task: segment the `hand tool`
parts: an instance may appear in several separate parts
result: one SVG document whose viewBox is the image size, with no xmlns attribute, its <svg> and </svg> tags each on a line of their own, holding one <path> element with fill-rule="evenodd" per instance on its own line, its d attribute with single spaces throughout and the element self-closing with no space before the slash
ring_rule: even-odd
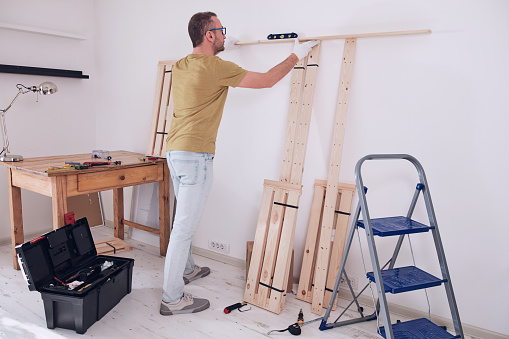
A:
<svg viewBox="0 0 509 339">
<path fill-rule="evenodd" d="M 241 302 L 243 303 L 237 303 L 229 306 L 224 309 L 224 313 L 227 314 L 228 314 L 232 311 L 238 308 L 240 312 L 244 312 L 239 309 L 248 304 L 245 302 Z"/>
<path fill-rule="evenodd" d="M 298 319 L 297 323 L 300 325 L 302 325 L 304 322 L 304 320 L 302 308 L 301 308 L 298 315 Z"/>
<path fill-rule="evenodd" d="M 121 163 L 121 161 L 115 161 L 113 162 L 85 162 L 82 164 L 87 165 L 88 165 L 92 167 L 95 166 L 112 165 L 120 165 Z"/>
<path fill-rule="evenodd" d="M 298 36 L 299 35 L 293 32 L 292 33 L 274 34 L 269 34 L 267 37 L 268 40 L 285 39 L 297 38 Z"/>
</svg>

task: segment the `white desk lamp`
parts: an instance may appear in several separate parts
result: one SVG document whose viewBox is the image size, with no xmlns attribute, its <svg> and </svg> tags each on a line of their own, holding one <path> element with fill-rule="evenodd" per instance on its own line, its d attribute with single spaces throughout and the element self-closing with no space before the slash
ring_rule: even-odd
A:
<svg viewBox="0 0 509 339">
<path fill-rule="evenodd" d="M 5 114 L 10 108 L 14 102 L 19 96 L 20 94 L 24 94 L 29 92 L 40 93 L 44 95 L 52 94 L 58 91 L 57 87 L 54 83 L 50 82 L 43 82 L 41 85 L 37 86 L 26 87 L 26 86 L 19 84 L 16 85 L 19 91 L 6 109 L 0 110 L 0 121 L 2 130 L 4 146 L 0 153 L 0 161 L 7 162 L 11 162 L 22 161 L 23 159 L 22 155 L 17 155 L 9 154 L 9 142 L 7 134 L 5 118 Z"/>
</svg>

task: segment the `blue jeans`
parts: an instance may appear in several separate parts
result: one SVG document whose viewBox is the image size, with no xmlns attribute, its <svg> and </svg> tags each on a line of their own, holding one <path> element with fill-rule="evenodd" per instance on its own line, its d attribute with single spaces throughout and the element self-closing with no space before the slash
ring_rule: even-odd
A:
<svg viewBox="0 0 509 339">
<path fill-rule="evenodd" d="M 164 270 L 163 295 L 162 300 L 166 302 L 174 302 L 182 297 L 184 286 L 183 274 L 188 274 L 193 272 L 195 265 L 191 253 L 191 247 L 192 238 L 196 231 L 212 183 L 214 154 L 179 151 L 169 151 L 166 155 L 170 173 L 177 201 L 175 216 L 166 255 Z"/>
</svg>

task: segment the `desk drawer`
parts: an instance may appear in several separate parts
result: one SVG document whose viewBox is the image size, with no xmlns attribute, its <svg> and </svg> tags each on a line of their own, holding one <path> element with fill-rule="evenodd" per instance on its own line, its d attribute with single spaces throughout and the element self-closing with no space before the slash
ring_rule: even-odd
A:
<svg viewBox="0 0 509 339">
<path fill-rule="evenodd" d="M 77 177 L 77 188 L 78 192 L 96 191 L 105 190 L 117 187 L 124 187 L 164 180 L 163 179 L 163 172 L 161 166 L 140 166 L 142 167 L 124 168 L 115 170 L 105 171 L 94 173 L 89 173 L 79 174 Z"/>
</svg>

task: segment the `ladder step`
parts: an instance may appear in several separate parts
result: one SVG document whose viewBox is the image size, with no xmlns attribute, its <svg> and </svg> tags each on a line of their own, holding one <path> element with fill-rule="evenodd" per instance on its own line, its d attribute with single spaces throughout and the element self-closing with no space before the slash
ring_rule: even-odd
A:
<svg viewBox="0 0 509 339">
<path fill-rule="evenodd" d="M 438 286 L 442 284 L 445 280 L 440 279 L 414 266 L 406 266 L 408 267 L 403 267 L 381 271 L 382 278 L 386 294 L 387 293 L 391 293 L 395 294 L 415 290 Z M 367 276 L 372 282 L 376 282 L 373 272 L 368 272 Z"/>
<path fill-rule="evenodd" d="M 373 235 L 382 237 L 416 233 L 427 232 L 435 227 L 427 226 L 423 224 L 403 216 L 398 216 L 394 217 L 379 218 L 371 219 L 371 224 L 373 231 Z M 361 219 L 357 223 L 358 226 L 364 228 L 364 223 Z"/>
<path fill-rule="evenodd" d="M 460 338 L 460 336 L 455 336 L 451 334 L 441 327 L 424 318 L 419 318 L 421 319 L 417 319 L 405 322 L 398 323 L 392 325 L 393 335 L 394 333 L 394 339 L 402 339 L 413 338 L 417 339 L 444 338 Z M 379 328 L 382 337 L 386 338 L 385 333 L 385 329 L 383 326 Z"/>
</svg>

